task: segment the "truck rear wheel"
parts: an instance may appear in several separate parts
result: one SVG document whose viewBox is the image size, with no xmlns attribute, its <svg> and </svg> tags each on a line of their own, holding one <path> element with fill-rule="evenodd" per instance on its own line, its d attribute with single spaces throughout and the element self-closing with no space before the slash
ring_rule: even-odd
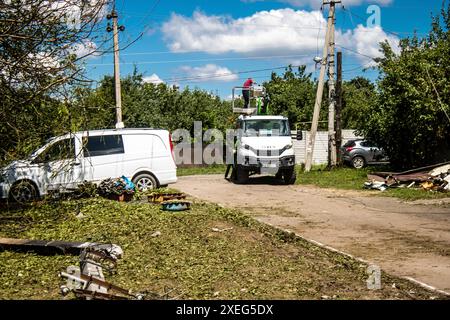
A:
<svg viewBox="0 0 450 320">
<path fill-rule="evenodd" d="M 290 169 L 288 169 L 284 170 L 283 174 L 283 178 L 285 185 L 294 184 L 296 180 L 296 172 L 294 168 Z"/>
<path fill-rule="evenodd" d="M 241 184 L 247 183 L 249 178 L 249 171 L 246 170 L 239 165 L 237 165 L 236 168 L 236 183 Z"/>
</svg>

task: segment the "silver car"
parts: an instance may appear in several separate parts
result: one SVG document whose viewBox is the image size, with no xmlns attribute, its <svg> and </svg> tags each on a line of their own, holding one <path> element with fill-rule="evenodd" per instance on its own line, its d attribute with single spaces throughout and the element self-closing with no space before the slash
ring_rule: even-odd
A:
<svg viewBox="0 0 450 320">
<path fill-rule="evenodd" d="M 350 140 L 343 145 L 340 150 L 343 162 L 349 164 L 355 168 L 358 169 L 365 167 L 366 165 L 377 164 L 385 164 L 389 163 L 389 160 L 384 151 L 384 150 L 378 147 L 374 144 L 366 140 L 359 139 L 357 140 Z"/>
</svg>

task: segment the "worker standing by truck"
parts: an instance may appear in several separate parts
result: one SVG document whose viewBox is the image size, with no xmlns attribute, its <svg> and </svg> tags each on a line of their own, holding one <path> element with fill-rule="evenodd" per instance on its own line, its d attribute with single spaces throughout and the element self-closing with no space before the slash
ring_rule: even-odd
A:
<svg viewBox="0 0 450 320">
<path fill-rule="evenodd" d="M 243 85 L 242 94 L 244 98 L 244 108 L 249 108 L 250 106 L 249 100 L 250 94 L 250 88 L 253 84 L 254 83 L 252 78 L 248 78 L 244 83 Z"/>
</svg>

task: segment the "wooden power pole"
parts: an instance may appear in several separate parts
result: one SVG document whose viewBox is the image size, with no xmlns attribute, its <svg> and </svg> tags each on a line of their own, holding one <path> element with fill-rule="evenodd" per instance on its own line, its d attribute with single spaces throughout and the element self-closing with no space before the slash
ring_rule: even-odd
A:
<svg viewBox="0 0 450 320">
<path fill-rule="evenodd" d="M 341 122 L 342 102 L 342 92 L 343 94 L 342 85 L 342 52 L 337 52 L 337 72 L 336 95 L 337 96 L 336 103 L 336 145 L 337 163 L 340 165 L 342 161 L 339 151 L 342 145 L 342 126 Z"/>
<path fill-rule="evenodd" d="M 323 52 L 318 86 L 317 90 L 312 123 L 311 130 L 306 152 L 306 156 L 305 171 L 308 172 L 311 170 L 313 157 L 314 147 L 320 112 L 320 107 L 322 102 L 325 73 L 327 63 L 331 59 L 328 59 L 329 54 L 333 53 L 333 77 L 334 75 L 334 34 L 335 12 L 335 4 L 342 2 L 339 0 L 330 0 L 328 1 L 324 0 L 323 5 L 330 5 L 328 16 L 327 27 Z M 334 134 L 334 110 L 333 108 L 332 117 L 333 126 L 332 124 L 333 137 L 331 141 L 335 141 Z M 333 81 L 333 93 L 334 91 L 334 79 Z M 331 113 L 329 112 L 329 118 Z"/>
<path fill-rule="evenodd" d="M 115 91 L 116 113 L 116 128 L 123 128 L 124 124 L 122 120 L 122 111 L 121 88 L 120 77 L 119 54 L 119 41 L 118 32 L 124 30 L 124 26 L 118 26 L 118 15 L 115 9 L 115 5 L 114 3 L 112 11 L 107 17 L 108 20 L 112 18 L 113 23 L 113 27 L 111 28 L 108 22 L 107 32 L 113 32 L 114 54 L 114 69 Z"/>
</svg>

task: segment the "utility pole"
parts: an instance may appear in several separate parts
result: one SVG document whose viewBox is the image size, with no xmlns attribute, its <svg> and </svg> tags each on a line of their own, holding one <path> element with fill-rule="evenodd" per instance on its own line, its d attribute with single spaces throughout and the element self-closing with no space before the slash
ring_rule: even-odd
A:
<svg viewBox="0 0 450 320">
<path fill-rule="evenodd" d="M 318 124 L 320 112 L 320 108 L 322 101 L 323 94 L 324 80 L 327 62 L 328 54 L 328 49 L 332 44 L 333 48 L 333 55 L 334 53 L 334 34 L 332 38 L 331 34 L 334 33 L 335 11 L 335 4 L 342 2 L 339 0 L 331 0 L 327 1 L 323 1 L 323 5 L 329 4 L 330 6 L 328 17 L 327 25 L 327 29 L 325 39 L 324 47 L 322 56 L 320 73 L 318 86 L 317 90 L 312 123 L 311 130 L 306 152 L 306 156 L 305 171 L 308 172 L 311 170 L 313 157 L 314 147 Z M 333 43 L 330 43 L 332 39 Z"/>
<path fill-rule="evenodd" d="M 332 168 L 336 166 L 336 151 L 335 128 L 335 107 L 336 103 L 335 78 L 335 19 L 335 15 L 333 15 L 331 29 L 329 48 L 328 61 L 328 67 L 329 65 L 328 74 L 329 102 L 328 119 L 328 167 Z"/>
<path fill-rule="evenodd" d="M 108 20 L 113 19 L 113 25 L 112 29 L 108 22 L 107 31 L 109 32 L 113 31 L 114 55 L 114 69 L 115 91 L 116 113 L 116 128 L 123 128 L 124 124 L 122 120 L 122 112 L 121 89 L 120 77 L 119 54 L 119 39 L 118 34 L 119 30 L 122 31 L 126 28 L 123 26 L 118 26 L 118 15 L 115 9 L 115 1 L 113 7 L 111 14 L 108 14 L 107 17 Z"/>
<path fill-rule="evenodd" d="M 336 95 L 337 96 L 336 103 L 336 145 L 337 163 L 340 165 L 342 161 L 339 151 L 341 147 L 342 143 L 342 128 L 341 123 L 342 101 L 342 92 L 343 94 L 342 87 L 342 52 L 337 52 L 337 72 Z"/>
</svg>

